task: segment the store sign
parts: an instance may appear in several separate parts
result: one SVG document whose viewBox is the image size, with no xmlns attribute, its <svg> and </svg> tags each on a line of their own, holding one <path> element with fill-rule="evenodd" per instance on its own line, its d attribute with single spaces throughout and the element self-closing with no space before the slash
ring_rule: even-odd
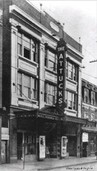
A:
<svg viewBox="0 0 97 171">
<path fill-rule="evenodd" d="M 39 159 L 44 159 L 45 157 L 45 136 L 39 136 Z"/>
<path fill-rule="evenodd" d="M 60 41 L 58 43 L 57 49 L 58 61 L 57 74 L 58 72 L 57 81 L 57 86 L 58 84 L 57 91 L 58 89 L 57 96 L 57 102 L 59 107 L 63 107 L 64 102 L 64 98 L 65 90 L 64 92 L 65 80 L 65 63 L 66 57 L 65 56 L 66 48 L 66 44 L 64 40 L 62 39 L 60 39 Z"/>
<path fill-rule="evenodd" d="M 88 133 L 83 133 L 82 136 L 82 142 L 88 142 Z"/>
</svg>

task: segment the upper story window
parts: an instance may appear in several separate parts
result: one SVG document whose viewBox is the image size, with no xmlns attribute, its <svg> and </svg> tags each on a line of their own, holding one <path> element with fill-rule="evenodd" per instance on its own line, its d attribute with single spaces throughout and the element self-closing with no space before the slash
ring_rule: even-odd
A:
<svg viewBox="0 0 97 171">
<path fill-rule="evenodd" d="M 35 100 L 39 99 L 38 98 L 38 80 L 36 78 L 26 75 L 22 73 L 18 73 L 18 96 L 23 98 L 26 99 L 24 98 Z"/>
<path fill-rule="evenodd" d="M 75 93 L 68 91 L 66 91 L 66 97 L 65 97 L 67 104 L 67 108 L 73 110 L 77 110 L 77 95 Z"/>
<path fill-rule="evenodd" d="M 95 92 L 93 91 L 91 91 L 91 105 L 95 105 Z"/>
<path fill-rule="evenodd" d="M 57 72 L 57 57 L 55 52 L 50 49 L 49 50 L 46 46 L 45 53 L 45 66 L 51 71 Z"/>
<path fill-rule="evenodd" d="M 85 103 L 89 103 L 89 89 L 85 88 L 84 89 L 84 101 Z"/>
<path fill-rule="evenodd" d="M 28 37 L 23 34 L 18 33 L 18 55 L 30 60 L 35 62 L 38 63 L 39 49 L 39 45 L 38 41 L 37 41 L 32 38 L 32 39 Z"/>
<path fill-rule="evenodd" d="M 53 85 L 49 83 L 45 83 L 45 95 L 44 93 L 45 97 L 44 95 L 44 100 L 47 104 L 54 105 L 56 103 L 57 97 L 57 86 Z"/>
<path fill-rule="evenodd" d="M 66 61 L 66 74 L 67 78 L 71 79 L 72 80 L 77 81 L 78 74 L 77 69 L 78 71 L 78 68 L 75 64 L 68 61 Z"/>
</svg>

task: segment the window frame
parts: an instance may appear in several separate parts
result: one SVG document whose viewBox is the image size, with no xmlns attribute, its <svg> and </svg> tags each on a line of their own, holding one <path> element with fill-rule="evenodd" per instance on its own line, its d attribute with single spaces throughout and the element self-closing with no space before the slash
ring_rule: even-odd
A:
<svg viewBox="0 0 97 171">
<path fill-rule="evenodd" d="M 85 87 L 84 88 L 84 101 L 85 103 L 89 103 L 89 89 Z"/>
<path fill-rule="evenodd" d="M 50 47 L 45 47 L 45 62 L 44 62 L 45 67 L 47 67 L 50 71 L 55 72 L 57 73 L 57 55 L 54 49 L 51 48 Z M 50 61 L 53 65 L 52 67 L 50 67 Z M 49 51 L 51 54 L 49 54 Z M 52 59 L 54 59 L 53 61 Z M 51 54 L 53 54 L 51 55 Z"/>
<path fill-rule="evenodd" d="M 72 62 L 67 60 L 66 63 L 66 77 L 69 79 L 77 82 L 78 80 L 78 71 L 77 73 L 78 68 L 76 64 Z M 71 66 L 71 71 L 69 68 L 70 64 Z M 71 76 L 69 78 L 69 76 L 71 72 Z"/>
<path fill-rule="evenodd" d="M 55 104 L 57 101 L 57 85 L 51 84 L 53 83 L 45 82 L 45 86 L 44 89 L 45 87 L 44 92 L 44 102 L 50 105 L 55 105 Z"/>
<path fill-rule="evenodd" d="M 18 56 L 24 57 L 23 58 L 31 61 L 37 63 L 39 63 L 39 58 L 38 60 L 39 56 L 39 41 L 36 39 L 32 37 L 28 36 L 25 35 L 27 34 L 22 33 L 24 32 L 20 33 L 18 32 L 17 48 L 17 52 Z M 29 58 L 24 56 L 24 51 L 25 49 L 29 50 Z M 32 57 L 33 51 L 33 43 L 35 47 L 34 55 Z M 26 45 L 25 41 L 26 43 L 26 38 L 30 40 L 27 42 L 29 45 L 26 46 Z M 22 47 L 20 49 L 22 50 L 19 50 L 19 45 Z"/>
<path fill-rule="evenodd" d="M 73 110 L 77 111 L 77 94 L 74 92 L 67 90 L 66 93 L 65 100 L 67 104 L 67 109 Z M 70 97 L 71 95 L 71 99 L 68 98 Z M 70 94 L 70 96 L 68 95 Z M 69 104 L 70 104 L 70 105 L 69 106 Z"/>
<path fill-rule="evenodd" d="M 19 72 L 18 73 L 19 75 L 20 73 L 22 78 L 22 82 L 20 85 L 19 82 L 17 83 L 18 91 L 17 93 L 19 98 L 28 99 L 34 101 L 32 100 L 38 101 L 38 79 L 36 77 L 30 76 L 30 75 Z M 27 88 L 27 86 L 24 85 L 25 76 L 28 76 L 30 80 L 30 86 L 28 88 L 29 89 L 28 92 L 28 98 L 27 95 L 25 95 L 24 88 L 25 90 L 25 86 Z M 34 89 L 36 93 L 35 94 L 37 95 L 33 95 L 33 90 L 32 92 L 33 86 L 34 85 Z M 19 90 L 19 86 L 21 86 L 21 90 Z M 35 86 L 33 83 L 33 79 L 35 83 Z"/>
</svg>

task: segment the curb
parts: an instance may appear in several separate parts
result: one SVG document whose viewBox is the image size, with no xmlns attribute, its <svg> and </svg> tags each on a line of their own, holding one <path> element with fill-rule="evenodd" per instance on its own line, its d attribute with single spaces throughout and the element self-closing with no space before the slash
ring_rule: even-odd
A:
<svg viewBox="0 0 97 171">
<path fill-rule="evenodd" d="M 62 166 L 50 167 L 37 169 L 37 171 L 41 171 L 46 170 L 44 171 L 48 170 L 59 169 L 57 168 L 61 169 L 59 168 L 65 168 L 75 166 L 87 164 L 90 163 L 88 164 L 97 162 L 97 160 L 92 161 L 88 162 L 89 161 L 80 163 L 72 164 L 64 165 Z"/>
</svg>

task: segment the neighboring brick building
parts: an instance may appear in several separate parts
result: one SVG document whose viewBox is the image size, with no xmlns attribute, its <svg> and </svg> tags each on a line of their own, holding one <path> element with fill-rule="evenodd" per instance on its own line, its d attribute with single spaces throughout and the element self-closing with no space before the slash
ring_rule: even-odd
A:
<svg viewBox="0 0 97 171">
<path fill-rule="evenodd" d="M 10 142 L 10 146 L 9 150 L 5 151 L 7 159 L 5 157 L 5 162 L 11 161 L 15 160 L 20 159 L 24 156 L 24 150 L 26 160 L 30 160 L 39 159 L 47 157 L 53 157 L 80 156 L 81 154 L 81 126 L 86 123 L 86 119 L 81 119 L 81 66 L 83 57 L 82 52 L 82 46 L 67 34 L 63 30 L 63 26 L 48 14 L 41 12 L 37 10 L 30 4 L 25 0 L 4 0 L 3 3 L 3 39 L 2 44 L 3 48 L 2 79 L 2 107 L 6 109 L 6 112 L 9 119 L 9 130 L 10 136 L 6 138 L 7 147 L 9 147 L 9 140 Z M 65 61 L 65 78 L 64 82 L 65 87 L 63 95 L 64 97 L 65 109 L 64 111 L 56 105 L 57 101 L 57 66 L 58 62 L 57 57 L 57 44 L 61 37 L 66 42 Z M 56 36 L 52 35 L 56 34 Z"/>
<path fill-rule="evenodd" d="M 83 146 L 82 155 L 84 156 L 95 155 L 95 151 L 97 150 L 97 123 L 96 125 L 97 119 L 97 86 L 93 84 L 86 80 L 82 79 L 82 118 L 83 118 L 87 119 L 87 123 L 82 127 L 82 136 L 84 136 L 83 140 L 82 141 L 82 148 Z"/>
</svg>

